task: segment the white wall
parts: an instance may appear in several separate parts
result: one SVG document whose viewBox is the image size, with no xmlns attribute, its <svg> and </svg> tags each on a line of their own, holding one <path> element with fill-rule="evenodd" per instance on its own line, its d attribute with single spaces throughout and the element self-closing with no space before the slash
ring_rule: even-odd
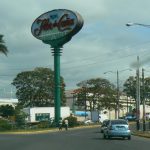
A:
<svg viewBox="0 0 150 150">
<path fill-rule="evenodd" d="M 29 114 L 28 121 L 31 122 L 36 122 L 35 117 L 36 114 L 43 113 L 49 113 L 50 114 L 50 118 L 54 118 L 55 116 L 55 112 L 54 107 L 36 107 L 32 108 L 24 108 L 23 111 L 28 114 Z M 61 117 L 64 118 L 70 116 L 70 108 L 68 107 L 61 107 Z"/>
</svg>

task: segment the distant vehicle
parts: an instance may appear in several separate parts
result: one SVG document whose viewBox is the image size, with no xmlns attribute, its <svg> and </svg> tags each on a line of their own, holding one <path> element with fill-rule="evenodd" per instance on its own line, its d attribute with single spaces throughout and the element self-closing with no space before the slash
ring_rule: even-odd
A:
<svg viewBox="0 0 150 150">
<path fill-rule="evenodd" d="M 106 119 L 108 120 L 104 120 L 100 128 L 100 131 L 102 134 L 107 127 L 107 125 L 108 125 L 110 120 Z"/>
<path fill-rule="evenodd" d="M 136 120 L 136 116 L 132 114 L 129 114 L 125 116 L 125 120 L 131 121 L 135 121 Z"/>
<path fill-rule="evenodd" d="M 84 111 L 75 111 L 75 115 L 78 116 L 88 116 L 88 113 Z"/>
<path fill-rule="evenodd" d="M 150 120 L 150 112 L 145 114 L 146 116 L 146 120 Z"/>
<path fill-rule="evenodd" d="M 85 120 L 84 123 L 86 125 L 93 124 L 92 120 L 88 119 L 89 120 Z"/>
<path fill-rule="evenodd" d="M 112 137 L 122 137 L 123 139 L 128 138 L 129 141 L 131 138 L 131 131 L 129 130 L 129 126 L 127 121 L 122 119 L 118 119 L 116 120 L 110 120 L 108 125 L 107 126 L 105 130 L 104 128 L 103 134 L 103 138 L 106 139 L 106 138 L 110 139 Z"/>
</svg>

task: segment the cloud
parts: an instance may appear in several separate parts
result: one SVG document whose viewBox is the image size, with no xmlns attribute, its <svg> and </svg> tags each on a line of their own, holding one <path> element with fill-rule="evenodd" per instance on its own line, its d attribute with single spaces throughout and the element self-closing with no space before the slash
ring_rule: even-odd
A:
<svg viewBox="0 0 150 150">
<path fill-rule="evenodd" d="M 128 28 L 124 25 L 129 21 L 142 23 L 150 25 L 149 18 L 150 9 L 149 11 L 150 1 L 148 0 L 133 0 L 135 1 L 127 0 L 87 0 L 78 1 L 74 0 L 57 0 L 53 1 L 45 0 L 44 1 L 38 0 L 13 0 L 13 3 L 9 0 L 4 1 L 0 1 L 0 12 L 1 16 L 0 23 L 1 24 L 0 33 L 4 35 L 4 39 L 9 50 L 8 58 L 2 55 L 0 61 L 0 75 L 6 74 L 10 75 L 14 75 L 24 70 L 33 69 L 38 66 L 48 66 L 52 68 L 54 60 L 49 45 L 43 44 L 41 41 L 34 38 L 31 33 L 31 27 L 32 23 L 37 17 L 45 12 L 55 9 L 62 8 L 76 11 L 80 13 L 84 20 L 84 25 L 82 29 L 78 34 L 74 36 L 70 42 L 64 45 L 61 60 L 61 73 L 64 77 L 67 84 L 67 89 L 75 87 L 76 83 L 89 78 L 102 76 L 105 77 L 103 73 L 104 72 L 112 70 L 114 71 L 129 68 L 131 64 L 135 61 L 137 56 L 139 56 L 143 65 L 149 65 L 149 48 L 150 42 L 149 40 L 150 30 L 139 27 L 134 27 Z M 11 83 L 14 76 L 8 77 L 3 78 L 3 87 Z M 130 74 L 129 72 L 125 72 L 123 78 L 127 78 Z M 115 80 L 115 76 L 111 75 L 109 79 Z"/>
</svg>

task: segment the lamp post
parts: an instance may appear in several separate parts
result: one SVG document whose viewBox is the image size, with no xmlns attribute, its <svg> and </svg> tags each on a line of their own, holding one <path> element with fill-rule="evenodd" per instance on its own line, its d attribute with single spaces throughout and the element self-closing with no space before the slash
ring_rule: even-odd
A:
<svg viewBox="0 0 150 150">
<path fill-rule="evenodd" d="M 75 114 L 75 91 L 74 91 L 70 94 L 72 94 L 72 101 L 73 99 L 72 104 L 72 112 L 74 116 Z"/>
<path fill-rule="evenodd" d="M 144 75 L 144 70 L 142 67 L 142 94 L 143 108 L 143 131 L 147 130 L 146 129 L 146 123 L 145 125 L 146 121 L 145 110 L 145 88 Z"/>
<path fill-rule="evenodd" d="M 136 112 L 137 126 L 137 130 L 141 129 L 140 128 L 140 78 L 139 63 L 139 56 L 137 56 L 137 62 L 136 77 Z"/>
<path fill-rule="evenodd" d="M 110 71 L 104 72 L 104 74 L 111 73 L 116 73 L 117 75 L 117 96 L 116 105 L 115 118 L 118 119 L 120 115 L 120 111 L 118 110 L 120 110 L 119 105 L 119 101 L 120 97 L 119 92 L 119 73 L 127 70 L 131 71 L 131 69 L 123 69 L 125 70 L 121 70 L 119 71 L 117 70 L 116 72 Z"/>
<path fill-rule="evenodd" d="M 140 83 L 139 78 L 139 57 L 137 57 L 137 94 L 136 105 L 137 119 L 137 130 L 141 129 L 140 128 L 140 86 L 139 81 Z M 144 78 L 144 69 L 142 69 L 142 77 L 143 83 L 142 81 L 143 85 L 142 87 L 143 89 L 143 94 L 142 92 L 143 102 L 143 131 L 145 131 L 145 96 L 144 92 L 145 93 Z M 145 27 L 150 28 L 150 25 L 143 24 L 139 23 L 134 23 L 130 22 L 125 25 L 129 27 L 132 26 L 137 25 Z"/>
</svg>

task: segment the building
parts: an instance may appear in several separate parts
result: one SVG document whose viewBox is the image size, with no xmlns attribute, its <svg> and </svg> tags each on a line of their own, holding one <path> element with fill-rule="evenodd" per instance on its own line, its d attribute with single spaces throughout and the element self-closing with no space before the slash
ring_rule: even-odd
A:
<svg viewBox="0 0 150 150">
<path fill-rule="evenodd" d="M 6 98 L 1 98 L 0 101 L 0 105 L 10 105 L 14 107 L 17 105 L 18 101 L 18 99 Z"/>
<path fill-rule="evenodd" d="M 121 106 L 123 107 L 119 108 L 119 117 L 122 117 L 126 115 L 126 113 L 132 112 L 132 111 L 135 107 L 135 100 L 130 97 L 127 97 L 123 92 L 121 96 L 120 94 L 119 104 L 123 105 Z M 85 111 L 84 108 L 82 110 L 78 108 L 80 107 L 76 106 L 75 107 L 76 98 L 74 94 L 73 95 L 74 91 L 75 90 L 68 90 L 67 92 L 66 90 L 66 95 L 67 101 L 66 105 L 69 106 L 73 113 L 73 108 L 75 112 L 77 111 Z M 116 115 L 116 113 L 114 109 L 112 110 L 107 110 L 103 109 L 105 110 L 99 110 L 100 115 L 101 114 L 105 114 L 109 117 L 107 118 L 114 119 L 115 119 Z M 90 102 L 86 101 L 86 111 L 89 111 L 89 103 Z M 89 95 L 90 97 L 90 92 Z"/>
<path fill-rule="evenodd" d="M 34 123 L 32 122 L 46 121 L 53 120 L 55 116 L 55 108 L 53 107 L 32 107 L 34 108 L 27 107 L 29 108 L 24 108 L 23 111 L 28 115 L 27 119 L 27 123 L 28 122 Z M 68 107 L 61 107 L 61 115 L 62 119 L 66 118 L 66 117 L 70 116 L 70 108 Z"/>
</svg>

